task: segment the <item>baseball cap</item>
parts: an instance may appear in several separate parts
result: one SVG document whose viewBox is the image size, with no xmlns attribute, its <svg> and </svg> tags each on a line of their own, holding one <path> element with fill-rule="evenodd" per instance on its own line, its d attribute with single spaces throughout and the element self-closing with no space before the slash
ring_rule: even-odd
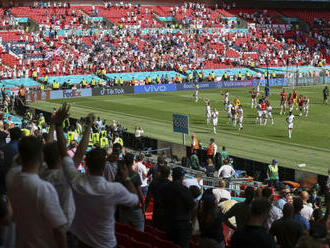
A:
<svg viewBox="0 0 330 248">
<path fill-rule="evenodd" d="M 273 159 L 272 162 L 276 164 L 279 162 L 275 159 Z"/>
<path fill-rule="evenodd" d="M 176 179 L 183 177 L 185 174 L 186 173 L 184 169 L 180 167 L 175 167 L 172 171 L 172 176 L 175 180 Z"/>
</svg>

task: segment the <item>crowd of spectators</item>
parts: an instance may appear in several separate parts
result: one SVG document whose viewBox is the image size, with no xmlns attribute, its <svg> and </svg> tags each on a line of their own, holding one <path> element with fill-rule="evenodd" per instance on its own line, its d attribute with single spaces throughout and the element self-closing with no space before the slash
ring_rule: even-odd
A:
<svg viewBox="0 0 330 248">
<path fill-rule="evenodd" d="M 32 7 L 28 16 L 36 9 L 41 9 L 43 13 L 38 20 L 39 30 L 31 32 L 20 26 L 18 31 L 12 31 L 6 40 L 2 39 L 2 63 L 7 66 L 0 73 L 0 78 L 16 78 L 93 73 L 103 69 L 107 73 L 171 70 L 210 69 L 238 67 L 253 67 L 303 65 L 314 65 L 321 66 L 327 63 L 329 38 L 321 33 L 311 33 L 312 37 L 307 39 L 308 35 L 292 26 L 285 29 L 274 29 L 267 27 L 249 26 L 247 32 L 236 29 L 232 32 L 236 25 L 227 25 L 225 20 L 218 17 L 217 11 L 202 4 L 185 3 L 186 5 L 169 7 L 169 14 L 182 17 L 183 27 L 155 28 L 144 31 L 140 28 L 135 28 L 131 25 L 117 25 L 109 32 L 104 22 L 88 17 L 84 11 L 91 12 L 94 17 L 98 8 L 110 11 L 122 10 L 127 12 L 131 19 L 140 18 L 158 9 L 143 7 L 129 3 L 107 3 L 103 6 L 92 6 L 83 11 L 77 7 L 71 7 L 66 3 L 54 5 L 47 2 L 46 7 L 39 3 Z M 244 12 L 240 13 L 242 18 L 252 18 L 254 22 L 269 23 L 266 11 L 247 16 Z M 20 6 L 7 11 L 6 17 L 10 18 L 10 12 L 19 12 Z M 212 26 L 212 32 L 208 32 L 205 28 Z M 318 39 L 310 43 L 309 39 Z M 59 33 L 64 30 L 64 34 Z"/>
<path fill-rule="evenodd" d="M 145 226 L 145 212 L 153 201 L 152 226 L 166 233 L 169 240 L 183 247 L 188 247 L 193 236 L 199 247 L 283 247 L 328 247 L 330 222 L 329 215 L 329 200 L 325 206 L 320 188 L 316 185 L 309 190 L 303 188 L 295 189 L 278 183 L 279 197 L 274 197 L 274 188 L 264 185 L 258 188 L 250 187 L 242 188 L 241 197 L 246 198 L 241 202 L 237 202 L 238 198 L 233 197 L 227 188 L 231 175 L 227 177 L 222 173 L 228 171 L 228 153 L 225 148 L 221 153 L 224 160 L 217 187 L 205 189 L 201 178 L 204 172 L 200 171 L 196 178 L 185 178 L 187 172 L 181 167 L 170 168 L 165 157 L 159 156 L 156 164 L 147 169 L 143 162 L 144 158 L 142 154 L 135 157 L 124 148 L 120 127 L 116 122 L 107 126 L 106 121 L 91 114 L 74 124 L 69 121 L 69 106 L 65 104 L 52 114 L 50 126 L 46 124 L 44 116 L 39 114 L 35 121 L 28 111 L 22 129 L 16 127 L 4 128 L 5 124 L 1 123 L 1 183 L 1 228 L 5 247 L 23 247 L 116 247 L 115 221 L 129 225 L 143 233 Z M 330 189 L 330 175 L 326 192 Z M 208 162 L 213 163 L 213 153 Z M 142 129 L 137 127 L 139 135 Z"/>
</svg>

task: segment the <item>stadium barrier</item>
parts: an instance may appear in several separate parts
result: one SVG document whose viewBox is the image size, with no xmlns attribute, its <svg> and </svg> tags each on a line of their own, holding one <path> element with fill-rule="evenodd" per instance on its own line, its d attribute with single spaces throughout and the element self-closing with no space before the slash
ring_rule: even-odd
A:
<svg viewBox="0 0 330 248">
<path fill-rule="evenodd" d="M 320 76 L 318 77 L 310 77 L 288 78 L 286 79 L 287 83 L 287 85 L 299 86 L 316 85 L 325 84 L 330 83 L 330 76 Z"/>
<path fill-rule="evenodd" d="M 115 87 L 107 88 L 104 87 L 100 88 L 101 87 L 93 88 L 92 91 L 92 96 L 97 96 L 114 95 L 120 95 L 134 93 L 134 87 L 132 86 L 113 86 Z"/>
<path fill-rule="evenodd" d="M 63 90 L 54 90 L 50 91 L 50 99 L 64 99 L 69 98 L 84 97 L 88 97 L 92 96 L 92 89 L 90 88 L 84 88 L 86 89 L 81 89 Z"/>
</svg>

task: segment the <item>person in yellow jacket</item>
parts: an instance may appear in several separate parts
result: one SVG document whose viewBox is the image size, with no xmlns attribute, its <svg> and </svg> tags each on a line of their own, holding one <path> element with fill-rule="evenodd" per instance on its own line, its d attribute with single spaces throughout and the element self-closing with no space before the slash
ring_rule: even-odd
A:
<svg viewBox="0 0 330 248">
<path fill-rule="evenodd" d="M 161 79 L 159 75 L 158 74 L 156 80 L 157 84 L 161 84 Z"/>
<path fill-rule="evenodd" d="M 71 142 L 71 141 L 75 140 L 75 137 L 76 133 L 75 132 L 70 130 L 70 131 L 67 132 L 67 144 L 68 146 Z"/>
<path fill-rule="evenodd" d="M 37 71 L 33 71 L 32 76 L 33 80 L 37 80 Z"/>
<path fill-rule="evenodd" d="M 118 84 L 118 78 L 116 77 L 114 77 L 114 85 L 117 86 Z"/>
<path fill-rule="evenodd" d="M 191 72 L 188 76 L 189 83 L 190 82 L 192 82 L 193 78 L 193 74 Z"/>
<path fill-rule="evenodd" d="M 46 86 L 42 85 L 40 87 L 40 91 L 44 91 L 45 87 Z"/>
<path fill-rule="evenodd" d="M 237 80 L 242 80 L 242 72 L 241 74 L 240 70 L 237 76 Z"/>
<path fill-rule="evenodd" d="M 102 71 L 102 78 L 105 78 L 106 76 L 106 72 L 107 74 L 105 67 Z"/>
<path fill-rule="evenodd" d="M 120 77 L 119 81 L 121 86 L 124 84 L 124 81 L 122 77 Z"/>
<path fill-rule="evenodd" d="M 43 82 L 45 85 L 48 84 L 48 76 L 46 74 L 44 78 L 43 77 Z"/>
<path fill-rule="evenodd" d="M 109 141 L 107 137 L 102 137 L 100 140 L 100 148 L 102 148 L 102 149 L 109 146 Z"/>
<path fill-rule="evenodd" d="M 99 87 L 103 86 L 103 82 L 102 79 L 99 79 L 97 83 L 97 84 Z"/>
<path fill-rule="evenodd" d="M 124 144 L 122 138 L 120 138 L 117 134 L 113 143 L 114 144 L 119 143 L 122 147 Z"/>
<path fill-rule="evenodd" d="M 87 86 L 87 82 L 84 78 L 81 82 L 81 84 L 82 88 L 86 88 Z"/>
<path fill-rule="evenodd" d="M 223 75 L 223 80 L 226 81 L 228 80 L 228 75 L 226 71 Z"/>
<path fill-rule="evenodd" d="M 94 78 L 92 78 L 91 83 L 90 83 L 92 88 L 94 88 L 96 86 L 96 82 Z"/>
<path fill-rule="evenodd" d="M 54 80 L 52 84 L 52 89 L 55 90 L 59 90 L 59 83 Z"/>
<path fill-rule="evenodd" d="M 250 72 L 246 71 L 245 76 L 248 81 L 251 77 Z"/>
<path fill-rule="evenodd" d="M 21 129 L 23 135 L 26 136 L 30 136 L 30 130 L 24 127 L 24 128 Z"/>
<path fill-rule="evenodd" d="M 98 143 L 99 143 L 100 139 L 100 137 L 99 133 L 92 133 L 92 141 L 94 145 Z"/>
<path fill-rule="evenodd" d="M 274 72 L 272 72 L 272 78 L 276 78 L 276 73 Z"/>
</svg>

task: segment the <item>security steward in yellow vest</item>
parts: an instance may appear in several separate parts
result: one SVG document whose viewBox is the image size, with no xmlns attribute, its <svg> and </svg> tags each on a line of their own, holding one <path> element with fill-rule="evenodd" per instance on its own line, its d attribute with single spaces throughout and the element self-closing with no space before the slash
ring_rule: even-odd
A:
<svg viewBox="0 0 330 248">
<path fill-rule="evenodd" d="M 247 71 L 246 71 L 245 76 L 247 80 L 248 78 L 248 81 L 251 77 L 250 73 Z"/>
<path fill-rule="evenodd" d="M 25 128 L 22 128 L 21 130 L 24 136 L 30 136 L 30 130 Z"/>
<path fill-rule="evenodd" d="M 82 88 L 86 88 L 87 86 L 87 82 L 84 78 L 81 83 Z"/>
<path fill-rule="evenodd" d="M 99 143 L 100 139 L 100 137 L 99 133 L 92 133 L 92 141 L 94 145 L 98 143 Z"/>
<path fill-rule="evenodd" d="M 57 82 L 54 80 L 52 84 L 52 89 L 55 90 L 59 90 L 59 86 L 60 87 L 58 82 Z"/>
<path fill-rule="evenodd" d="M 104 148 L 109 146 L 109 141 L 107 137 L 102 137 L 100 140 L 100 148 Z"/>
<path fill-rule="evenodd" d="M 242 80 L 242 76 L 241 72 L 239 72 L 237 78 L 237 80 Z"/>
<path fill-rule="evenodd" d="M 121 138 L 118 136 L 117 135 L 113 143 L 115 144 L 118 143 L 122 146 L 123 146 L 123 142 L 122 138 Z"/>
<path fill-rule="evenodd" d="M 122 77 L 121 77 L 119 81 L 121 86 L 124 84 L 124 81 Z"/>
<path fill-rule="evenodd" d="M 117 86 L 118 86 L 118 78 L 115 77 L 114 80 L 114 85 Z"/>
<path fill-rule="evenodd" d="M 68 145 L 72 142 L 70 141 L 73 141 L 75 136 L 75 132 L 73 131 L 68 131 L 67 134 L 67 143 Z"/>
<path fill-rule="evenodd" d="M 96 82 L 94 78 L 91 80 L 91 88 L 94 88 L 96 86 Z"/>
<path fill-rule="evenodd" d="M 158 74 L 156 80 L 157 84 L 161 84 L 161 79 L 159 75 Z"/>
<path fill-rule="evenodd" d="M 43 83 L 46 84 L 48 84 L 48 76 L 46 75 L 43 79 Z"/>
<path fill-rule="evenodd" d="M 228 75 L 226 71 L 223 76 L 223 80 L 226 81 L 228 80 Z"/>
<path fill-rule="evenodd" d="M 201 71 L 198 75 L 199 77 L 199 81 L 203 81 L 203 73 Z"/>
<path fill-rule="evenodd" d="M 273 161 L 272 159 L 272 164 L 268 165 L 267 176 L 269 180 L 270 184 L 270 186 L 275 186 L 277 183 L 279 179 L 279 172 L 278 174 L 279 169 L 278 165 L 278 161 L 274 159 Z"/>
<path fill-rule="evenodd" d="M 102 80 L 100 79 L 99 79 L 97 84 L 99 85 L 97 86 L 102 86 L 103 84 Z"/>
<path fill-rule="evenodd" d="M 272 72 L 272 78 L 276 78 L 276 73 L 274 72 Z"/>
<path fill-rule="evenodd" d="M 188 76 L 189 82 L 192 82 L 193 78 L 193 74 L 191 72 Z"/>
<path fill-rule="evenodd" d="M 212 81 L 215 81 L 215 72 L 212 71 L 211 77 L 212 75 Z"/>
<path fill-rule="evenodd" d="M 33 71 L 32 76 L 33 79 L 36 80 L 37 80 L 37 72 L 35 71 Z"/>
<path fill-rule="evenodd" d="M 41 85 L 40 88 L 41 91 L 44 91 L 45 87 L 44 85 Z"/>
</svg>

